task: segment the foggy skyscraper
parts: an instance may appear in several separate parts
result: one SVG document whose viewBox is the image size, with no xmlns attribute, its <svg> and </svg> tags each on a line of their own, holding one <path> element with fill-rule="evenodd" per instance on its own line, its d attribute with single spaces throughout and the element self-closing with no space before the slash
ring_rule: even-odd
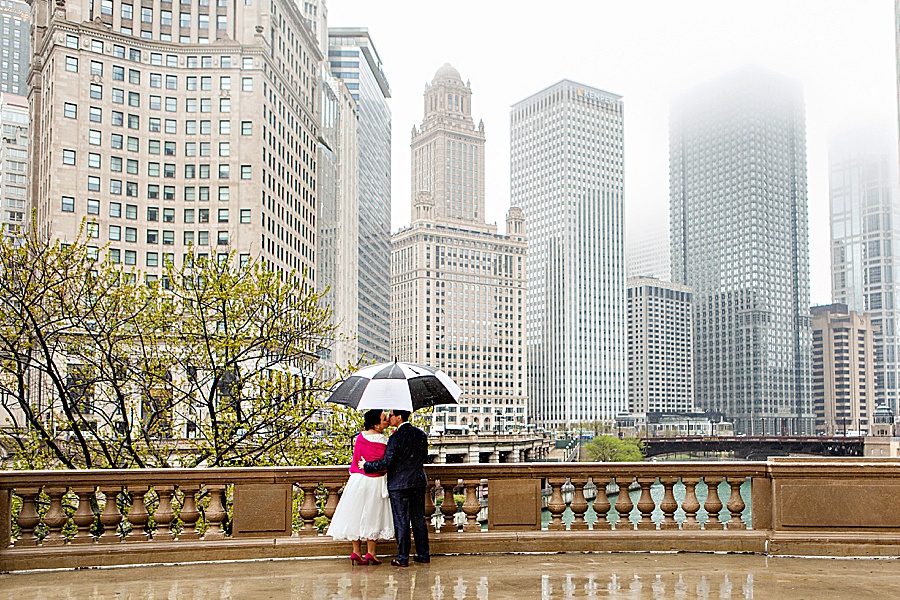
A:
<svg viewBox="0 0 900 600">
<path fill-rule="evenodd" d="M 875 333 L 874 342 L 878 399 L 884 398 L 896 412 L 898 400 L 898 375 L 900 364 L 898 359 L 895 303 L 900 300 L 900 270 L 895 266 L 894 253 L 900 250 L 900 207 L 897 154 L 891 129 L 881 125 L 844 132 L 829 139 L 829 184 L 831 236 L 832 296 L 834 302 L 846 304 L 850 311 L 869 313 Z"/>
<path fill-rule="evenodd" d="M 747 67 L 692 89 L 673 104 L 670 121 L 670 200 L 673 281 L 691 286 L 694 290 L 695 396 L 697 408 L 723 412 L 735 422 L 736 431 L 752 434 L 798 434 L 811 432 L 809 280 L 807 213 L 805 115 L 802 87 L 797 82 L 758 67 Z"/>
<path fill-rule="evenodd" d="M 527 340 L 529 409 L 537 424 L 552 427 L 599 420 L 610 420 L 627 408 L 624 238 L 623 103 L 620 96 L 565 80 L 513 105 L 511 117 L 511 204 L 522 208 L 528 229 L 526 327 Z"/>
</svg>

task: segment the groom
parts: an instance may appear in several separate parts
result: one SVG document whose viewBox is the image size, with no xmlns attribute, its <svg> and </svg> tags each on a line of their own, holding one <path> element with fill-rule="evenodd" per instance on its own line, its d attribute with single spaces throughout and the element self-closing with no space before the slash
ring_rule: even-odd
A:
<svg viewBox="0 0 900 600">
<path fill-rule="evenodd" d="M 391 561 L 392 566 L 408 567 L 410 547 L 410 526 L 414 537 L 417 555 L 412 558 L 419 563 L 430 563 L 430 556 L 427 524 L 424 510 L 427 481 L 424 466 L 428 453 L 428 445 L 426 432 L 408 423 L 411 412 L 402 410 L 393 410 L 390 419 L 390 426 L 398 426 L 389 438 L 383 459 L 373 462 L 360 461 L 360 466 L 367 474 L 387 470 L 387 480 L 398 550 L 397 558 Z"/>
</svg>

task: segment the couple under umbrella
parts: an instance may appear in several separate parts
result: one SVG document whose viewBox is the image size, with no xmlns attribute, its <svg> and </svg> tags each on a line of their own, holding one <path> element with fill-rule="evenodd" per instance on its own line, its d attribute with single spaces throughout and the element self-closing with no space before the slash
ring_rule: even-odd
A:
<svg viewBox="0 0 900 600">
<path fill-rule="evenodd" d="M 396 535 L 398 554 L 390 563 L 398 567 L 408 567 L 411 546 L 410 529 L 415 540 L 416 549 L 415 562 L 430 563 L 429 541 L 424 507 L 427 482 L 424 467 L 428 452 L 427 434 L 408 422 L 413 410 L 443 404 L 455 404 L 462 391 L 446 374 L 435 368 L 416 364 L 392 362 L 373 365 L 359 370 L 339 385 L 327 401 L 366 411 L 363 429 L 355 440 L 349 478 L 326 534 L 337 540 L 347 540 L 352 542 L 351 565 L 378 565 L 383 562 L 377 558 L 376 544 L 379 539 L 390 539 Z M 387 427 L 397 427 L 389 438 L 383 434 Z M 362 555 L 361 541 L 366 540 L 366 553 Z"/>
</svg>

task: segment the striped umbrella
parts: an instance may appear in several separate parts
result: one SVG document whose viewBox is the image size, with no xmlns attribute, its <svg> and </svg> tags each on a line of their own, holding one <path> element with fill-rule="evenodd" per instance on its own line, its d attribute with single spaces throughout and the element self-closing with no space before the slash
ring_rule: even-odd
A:
<svg viewBox="0 0 900 600">
<path fill-rule="evenodd" d="M 340 384 L 327 401 L 343 405 L 360 410 L 379 409 L 394 409 L 411 411 L 436 405 L 455 404 L 463 391 L 443 372 L 436 368 L 412 363 L 392 362 L 377 364 L 365 367 L 357 371 Z"/>
</svg>

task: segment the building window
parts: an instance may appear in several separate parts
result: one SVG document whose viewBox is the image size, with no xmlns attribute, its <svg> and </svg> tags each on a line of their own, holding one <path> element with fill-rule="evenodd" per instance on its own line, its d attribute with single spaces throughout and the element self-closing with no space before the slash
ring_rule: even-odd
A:
<svg viewBox="0 0 900 600">
<path fill-rule="evenodd" d="M 121 226 L 115 225 L 109 225 L 109 239 L 112 241 L 121 241 Z"/>
<path fill-rule="evenodd" d="M 136 265 L 136 251 L 132 250 L 125 250 L 125 259 L 124 261 L 125 265 Z"/>
<path fill-rule="evenodd" d="M 137 92 L 129 92 L 128 97 L 128 105 L 134 107 L 140 107 L 140 94 Z"/>
<path fill-rule="evenodd" d="M 133 219 L 131 220 L 137 219 L 137 205 L 130 204 L 126 204 L 126 211 L 125 215 L 126 219 Z"/>
<path fill-rule="evenodd" d="M 229 201 L 230 197 L 230 188 L 227 186 L 222 186 L 218 188 L 218 200 L 224 202 Z"/>
<path fill-rule="evenodd" d="M 219 164 L 219 179 L 228 179 L 230 176 L 230 164 Z"/>
<path fill-rule="evenodd" d="M 159 244 L 159 237 L 158 230 L 152 229 L 147 229 L 147 236 L 146 240 L 148 244 Z"/>
<path fill-rule="evenodd" d="M 65 61 L 65 70 L 71 72 L 78 72 L 78 60 L 76 57 L 66 56 Z"/>
<path fill-rule="evenodd" d="M 220 76 L 220 90 L 231 90 L 231 76 Z"/>
<path fill-rule="evenodd" d="M 96 176 L 88 176 L 88 191 L 93 191 L 100 192 L 100 178 Z"/>
<path fill-rule="evenodd" d="M 217 245 L 223 246 L 224 245 L 228 245 L 229 241 L 229 235 L 228 231 L 217 231 Z"/>
<path fill-rule="evenodd" d="M 177 121 L 173 119 L 165 119 L 165 133 L 170 134 L 177 134 Z"/>
<path fill-rule="evenodd" d="M 90 84 L 90 99 L 102 99 L 102 86 L 98 84 Z"/>
<path fill-rule="evenodd" d="M 252 165 L 241 165 L 241 179 L 246 180 L 252 178 Z"/>
<path fill-rule="evenodd" d="M 91 67 L 90 71 L 91 75 L 101 76 L 102 78 L 103 72 L 103 63 L 98 61 L 93 61 L 93 59 L 90 63 Z"/>
<path fill-rule="evenodd" d="M 137 239 L 137 228 L 133 227 L 125 227 L 125 241 L 129 243 L 136 243 Z"/>
<path fill-rule="evenodd" d="M 102 109 L 98 107 L 91 106 L 89 110 L 89 119 L 91 122 L 102 123 Z"/>
<path fill-rule="evenodd" d="M 109 217 L 120 218 L 121 216 L 121 203 L 117 202 L 110 202 L 109 207 Z"/>
<path fill-rule="evenodd" d="M 99 215 L 100 211 L 100 201 L 97 199 L 87 199 L 87 214 L 92 215 Z"/>
<path fill-rule="evenodd" d="M 101 168 L 101 155 L 97 153 L 88 153 L 88 164 L 89 168 Z"/>
<path fill-rule="evenodd" d="M 252 135 L 252 121 L 241 121 L 241 135 Z"/>
<path fill-rule="evenodd" d="M 112 68 L 112 77 L 114 81 L 124 81 L 125 71 L 124 67 L 114 65 Z"/>
<path fill-rule="evenodd" d="M 230 156 L 230 142 L 219 142 L 219 156 L 225 157 Z"/>
<path fill-rule="evenodd" d="M 146 266 L 151 267 L 158 267 L 158 252 L 146 252 Z"/>
<path fill-rule="evenodd" d="M 63 165 L 76 165 L 76 154 L 75 150 L 63 149 L 62 153 L 63 159 Z"/>
<path fill-rule="evenodd" d="M 124 90 L 115 88 L 113 88 L 112 93 L 112 102 L 116 104 L 124 104 L 125 101 Z"/>
<path fill-rule="evenodd" d="M 162 74 L 158 73 L 150 73 L 150 88 L 162 88 Z"/>
<path fill-rule="evenodd" d="M 127 20 L 133 20 L 133 4 L 124 4 L 124 2 L 121 6 L 121 18 Z"/>
<path fill-rule="evenodd" d="M 253 92 L 253 77 L 242 77 L 242 91 L 247 92 Z"/>
<path fill-rule="evenodd" d="M 75 208 L 75 198 L 68 196 L 62 196 L 62 200 L 61 207 L 62 212 L 74 212 Z"/>
<path fill-rule="evenodd" d="M 240 224 L 247 224 L 251 223 L 251 209 L 240 209 Z"/>
<path fill-rule="evenodd" d="M 230 111 L 230 98 L 220 98 L 219 104 L 220 104 L 219 108 L 220 112 L 226 113 Z"/>
<path fill-rule="evenodd" d="M 139 129 L 139 115 L 133 114 L 128 114 L 128 129 Z M 158 126 L 157 129 L 158 131 Z"/>
<path fill-rule="evenodd" d="M 218 213 L 217 220 L 220 223 L 227 223 L 229 218 L 229 213 L 227 208 L 218 209 Z"/>
</svg>

